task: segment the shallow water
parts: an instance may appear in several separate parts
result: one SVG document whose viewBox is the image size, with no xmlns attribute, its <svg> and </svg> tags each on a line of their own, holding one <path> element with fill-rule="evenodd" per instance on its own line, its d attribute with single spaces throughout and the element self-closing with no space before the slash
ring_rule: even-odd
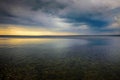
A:
<svg viewBox="0 0 120 80">
<path fill-rule="evenodd" d="M 120 37 L 92 37 L 76 38 L 72 37 L 74 38 L 26 38 L 0 38 L 0 80 L 120 80 Z"/>
</svg>

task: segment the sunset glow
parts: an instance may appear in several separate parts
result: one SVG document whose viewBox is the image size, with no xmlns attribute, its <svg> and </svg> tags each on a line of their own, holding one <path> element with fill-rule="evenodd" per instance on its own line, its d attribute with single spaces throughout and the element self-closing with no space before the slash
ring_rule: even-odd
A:
<svg viewBox="0 0 120 80">
<path fill-rule="evenodd" d="M 50 31 L 45 29 L 39 28 L 29 28 L 25 27 L 27 28 L 24 27 L 24 28 L 20 26 L 9 25 L 7 28 L 0 28 L 0 35 L 23 35 L 21 36 L 26 35 L 34 36 L 43 35 L 73 35 L 73 33 L 61 32 Z"/>
</svg>

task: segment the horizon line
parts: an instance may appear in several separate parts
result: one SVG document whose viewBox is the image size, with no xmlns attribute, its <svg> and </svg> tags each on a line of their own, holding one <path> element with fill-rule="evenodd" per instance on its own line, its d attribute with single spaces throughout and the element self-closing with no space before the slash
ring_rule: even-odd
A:
<svg viewBox="0 0 120 80">
<path fill-rule="evenodd" d="M 106 36 L 111 37 L 109 36 L 113 37 L 111 36 L 116 37 L 120 37 L 120 35 L 0 35 L 0 38 L 54 38 L 57 37 L 55 38 L 59 37 L 58 38 L 62 37 L 60 38 L 65 37 L 100 37 L 104 36 L 108 37 Z"/>
</svg>

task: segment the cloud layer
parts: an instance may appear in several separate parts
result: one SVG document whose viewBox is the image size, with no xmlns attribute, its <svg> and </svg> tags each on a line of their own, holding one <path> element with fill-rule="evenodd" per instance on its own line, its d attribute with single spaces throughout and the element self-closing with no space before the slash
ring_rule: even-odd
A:
<svg viewBox="0 0 120 80">
<path fill-rule="evenodd" d="M 97 0 L 1 0 L 0 3 L 0 25 L 4 24 L 9 25 L 9 24 L 16 25 L 20 25 L 32 27 L 43 28 L 54 31 L 63 32 L 70 32 L 80 34 L 120 34 L 120 0 L 103 0 L 105 1 Z M 0 27 L 2 27 L 1 25 Z"/>
</svg>

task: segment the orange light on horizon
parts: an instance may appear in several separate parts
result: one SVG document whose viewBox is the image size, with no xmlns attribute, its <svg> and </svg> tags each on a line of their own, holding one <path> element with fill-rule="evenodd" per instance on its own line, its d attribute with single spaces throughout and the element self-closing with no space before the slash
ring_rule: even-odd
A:
<svg viewBox="0 0 120 80">
<path fill-rule="evenodd" d="M 0 28 L 0 35 L 30 35 L 34 36 L 41 35 L 73 35 L 73 33 L 67 32 L 57 32 L 48 30 L 41 28 L 26 28 L 28 27 L 23 28 L 23 26 L 18 26 L 10 25 L 6 28 Z"/>
</svg>

